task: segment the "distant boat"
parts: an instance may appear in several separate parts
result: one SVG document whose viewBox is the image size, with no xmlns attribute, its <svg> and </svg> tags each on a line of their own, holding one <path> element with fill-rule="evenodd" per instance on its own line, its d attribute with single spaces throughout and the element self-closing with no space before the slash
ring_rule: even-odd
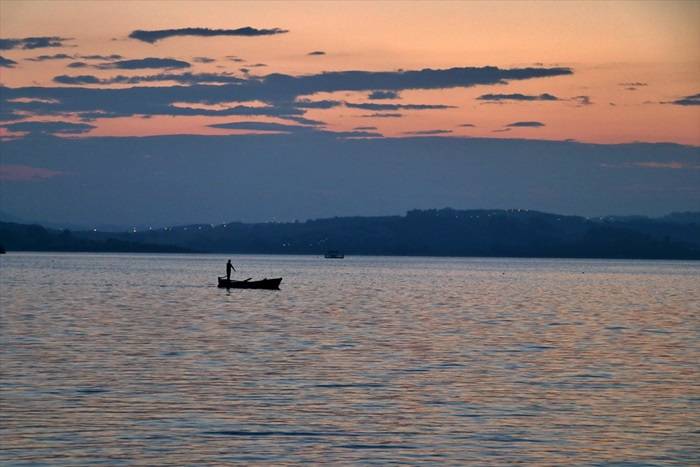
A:
<svg viewBox="0 0 700 467">
<path fill-rule="evenodd" d="M 344 254 L 337 250 L 330 250 L 323 256 L 327 259 L 342 259 L 344 258 Z"/>
<path fill-rule="evenodd" d="M 258 289 L 262 289 L 277 290 L 283 278 L 275 278 L 269 279 L 265 278 L 261 280 L 253 281 L 249 278 L 245 280 L 230 280 L 223 277 L 218 277 L 218 287 L 221 288 Z"/>
</svg>

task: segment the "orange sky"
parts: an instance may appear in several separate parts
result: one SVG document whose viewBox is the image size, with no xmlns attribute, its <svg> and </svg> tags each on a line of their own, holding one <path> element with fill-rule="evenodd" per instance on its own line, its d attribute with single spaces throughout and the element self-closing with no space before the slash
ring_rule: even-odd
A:
<svg viewBox="0 0 700 467">
<path fill-rule="evenodd" d="M 18 63 L 14 68 L 0 68 L 0 80 L 4 86 L 57 86 L 50 81 L 57 75 L 92 74 L 99 77 L 150 74 L 155 70 L 77 70 L 66 68 L 67 61 L 32 62 L 25 59 L 44 54 L 120 54 L 127 58 L 166 57 L 189 61 L 200 55 L 216 59 L 215 63 L 193 64 L 192 72 L 231 72 L 243 77 L 239 68 L 261 62 L 268 66 L 251 69 L 253 74 L 283 73 L 295 75 L 344 70 L 392 71 L 493 65 L 503 68 L 535 66 L 563 66 L 573 68 L 573 75 L 510 82 L 506 85 L 403 91 L 399 100 L 382 102 L 452 105 L 453 109 L 405 111 L 402 118 L 362 118 L 370 112 L 342 107 L 307 112 L 306 117 L 325 121 L 331 130 L 346 131 L 358 126 L 375 126 L 384 136 L 398 136 L 410 131 L 451 130 L 453 135 L 511 138 L 571 139 L 594 142 L 669 141 L 700 146 L 700 108 L 667 103 L 700 92 L 700 2 L 137 2 L 0 1 L 0 6 L 0 36 L 5 39 L 38 36 L 68 36 L 73 47 L 2 51 L 2 56 Z M 90 122 L 98 127 L 87 135 L 135 135 L 180 133 L 221 134 L 229 131 L 206 128 L 207 124 L 246 120 L 281 121 L 273 118 L 247 117 L 162 117 L 143 119 L 131 117 Z M 245 26 L 288 29 L 290 33 L 266 37 L 176 37 L 150 44 L 126 38 L 134 29 L 157 29 L 189 27 L 236 28 Z M 553 94 L 561 99 L 556 102 L 483 103 L 475 98 L 486 93 Z M 367 103 L 367 92 L 341 92 L 312 98 L 328 98 Z M 542 121 L 546 126 L 539 128 L 515 128 L 502 132 L 506 124 L 517 121 Z M 232 62 L 224 57 L 233 55 L 246 59 L 245 63 Z M 575 96 L 587 96 L 591 105 L 580 105 Z M 619 83 L 643 82 L 632 91 Z M 326 56 L 307 56 L 313 50 L 326 51 Z M 151 83 L 160 87 L 173 83 Z M 475 127 L 458 127 L 467 122 Z"/>
</svg>

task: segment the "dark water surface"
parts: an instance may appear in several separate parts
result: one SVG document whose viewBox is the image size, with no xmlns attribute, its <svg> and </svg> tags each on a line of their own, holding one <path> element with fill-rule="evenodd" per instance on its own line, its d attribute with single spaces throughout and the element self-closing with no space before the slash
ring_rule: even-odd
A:
<svg viewBox="0 0 700 467">
<path fill-rule="evenodd" d="M 273 465 L 305 463 L 491 465 L 519 463 L 542 465 L 698 465 L 700 456 L 700 262 L 389 258 L 350 257 L 344 260 L 275 256 L 232 256 L 241 278 L 284 277 L 281 291 L 223 290 L 215 288 L 216 275 L 223 272 L 226 257 L 210 255 L 9 254 L 0 257 L 0 356 L 1 360 L 0 463 L 11 465 L 199 465 L 231 463 Z"/>
</svg>

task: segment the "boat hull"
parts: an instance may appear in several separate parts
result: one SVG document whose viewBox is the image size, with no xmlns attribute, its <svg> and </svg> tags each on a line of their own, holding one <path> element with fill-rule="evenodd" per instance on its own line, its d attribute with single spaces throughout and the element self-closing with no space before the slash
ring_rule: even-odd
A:
<svg viewBox="0 0 700 467">
<path fill-rule="evenodd" d="M 252 281 L 248 280 L 244 281 L 234 280 L 230 280 L 220 277 L 218 279 L 218 287 L 230 289 L 230 288 L 247 289 L 259 289 L 278 290 L 281 282 L 283 278 L 264 279 L 256 281 Z"/>
</svg>

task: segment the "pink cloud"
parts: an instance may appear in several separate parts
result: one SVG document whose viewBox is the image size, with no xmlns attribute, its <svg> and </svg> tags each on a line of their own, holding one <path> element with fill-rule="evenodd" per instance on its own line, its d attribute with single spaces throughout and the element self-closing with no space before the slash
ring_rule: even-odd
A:
<svg viewBox="0 0 700 467">
<path fill-rule="evenodd" d="M 51 170 L 44 168 L 21 165 L 0 165 L 0 181 L 36 181 L 48 179 L 56 176 L 65 175 L 65 172 Z"/>
</svg>

